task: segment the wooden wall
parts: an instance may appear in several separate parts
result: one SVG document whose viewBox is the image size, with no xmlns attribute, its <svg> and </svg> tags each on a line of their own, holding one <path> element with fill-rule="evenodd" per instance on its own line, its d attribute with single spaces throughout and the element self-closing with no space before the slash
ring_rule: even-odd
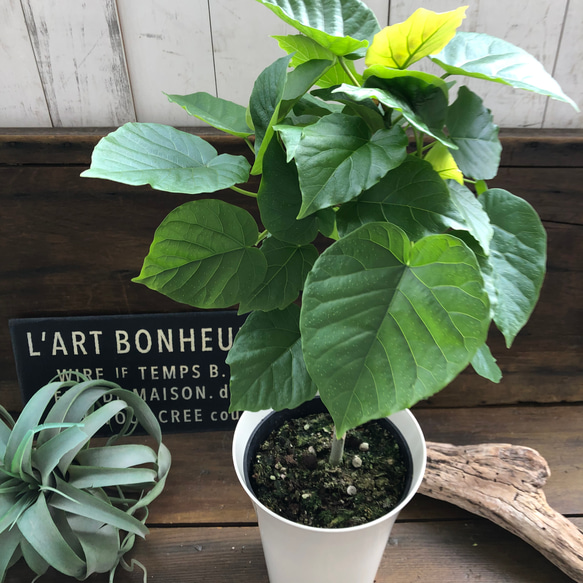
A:
<svg viewBox="0 0 583 583">
<path fill-rule="evenodd" d="M 281 52 L 269 34 L 284 34 L 290 29 L 267 9 L 253 0 L 60 0 L 54 3 L 43 0 L 3 0 L 0 4 L 0 76 L 2 83 L 0 106 L 0 127 L 109 127 L 136 120 L 185 126 L 198 124 L 175 105 L 169 104 L 163 93 L 187 93 L 205 91 L 246 105 L 254 77 Z M 515 2 L 507 0 L 466 0 L 470 8 L 462 29 L 483 32 L 506 39 L 535 54 L 557 78 L 567 93 L 582 104 L 583 80 L 580 64 L 583 59 L 583 2 L 579 0 L 534 0 Z M 583 114 L 575 115 L 568 105 L 509 89 L 495 92 L 483 84 L 472 84 L 480 91 L 502 127 L 554 128 L 583 128 Z M 420 5 L 438 11 L 450 10 L 464 3 L 454 0 L 365 0 L 376 13 L 381 25 L 402 21 Z"/>
<path fill-rule="evenodd" d="M 12 410 L 19 410 L 21 406 L 8 329 L 9 318 L 79 315 L 177 312 L 190 309 L 130 281 L 138 272 L 157 226 L 168 212 L 186 200 L 185 196 L 154 191 L 147 187 L 134 188 L 105 181 L 78 178 L 88 165 L 92 148 L 103 132 L 94 130 L 59 130 L 39 131 L 5 130 L 0 133 L 0 207 L 3 216 L 0 245 L 0 402 Z M 583 402 L 583 195 L 583 132 L 579 130 L 511 130 L 503 132 L 504 153 L 499 176 L 490 185 L 503 187 L 531 202 L 542 217 L 549 239 L 548 271 L 539 303 L 531 319 L 508 351 L 500 334 L 491 332 L 491 348 L 504 373 L 504 380 L 496 386 L 468 371 L 423 407 L 470 407 L 495 404 Z M 210 131 L 212 141 L 222 152 L 245 153 L 245 145 L 236 138 L 218 137 Z M 253 199 L 225 191 L 218 194 L 222 198 L 253 210 Z"/>
</svg>

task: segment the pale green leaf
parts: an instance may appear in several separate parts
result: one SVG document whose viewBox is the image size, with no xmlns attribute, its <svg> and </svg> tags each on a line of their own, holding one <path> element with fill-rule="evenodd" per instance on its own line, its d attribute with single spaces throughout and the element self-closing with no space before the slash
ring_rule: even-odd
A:
<svg viewBox="0 0 583 583">
<path fill-rule="evenodd" d="M 103 178 L 134 186 L 149 184 L 153 189 L 176 193 L 193 194 L 206 193 L 228 188 L 238 183 L 244 183 L 248 180 L 250 165 L 244 157 L 217 153 L 216 149 L 200 137 L 164 125 L 151 123 L 128 123 L 101 140 L 94 149 L 90 169 L 82 173 L 82 177 Z"/>
<path fill-rule="evenodd" d="M 440 143 L 436 143 L 427 153 L 424 159 L 431 164 L 434 169 L 440 176 L 444 180 L 453 179 L 462 186 L 464 183 L 463 175 L 458 167 L 455 160 L 450 151 L 447 147 Z"/>
<path fill-rule="evenodd" d="M 517 88 L 532 91 L 570 104 L 578 111 L 578 107 L 572 99 L 566 96 L 558 84 L 537 59 L 522 49 L 506 41 L 482 33 L 466 32 L 458 32 L 449 44 L 438 54 L 431 58 L 449 74 L 462 75 L 484 79 L 508 85 Z"/>
<path fill-rule="evenodd" d="M 303 34 L 338 56 L 349 55 L 367 47 L 370 41 L 379 30 L 379 24 L 371 9 L 359 0 L 311 0 L 307 2 L 299 0 L 257 0 L 271 10 L 280 18 L 298 30 Z"/>
<path fill-rule="evenodd" d="M 205 92 L 198 92 L 187 95 L 167 95 L 169 101 L 177 104 L 183 108 L 187 113 L 199 119 L 220 130 L 235 136 L 242 137 L 247 137 L 253 133 L 253 130 L 248 127 L 246 120 L 246 108 L 230 101 L 219 98 Z"/>
<path fill-rule="evenodd" d="M 115 486 L 139 486 L 143 489 L 153 486 L 157 477 L 156 471 L 146 468 L 111 468 L 105 467 L 83 466 L 77 464 L 69 466 L 68 472 L 68 483 L 72 486 L 85 489 L 96 488 L 101 488 Z"/>
<path fill-rule="evenodd" d="M 406 69 L 412 64 L 424 57 L 441 51 L 455 35 L 457 29 L 465 17 L 466 6 L 449 12 L 437 13 L 420 7 L 404 22 L 388 26 L 375 35 L 373 42 L 366 53 L 366 65 L 369 66 L 377 64 L 396 69 Z"/>
<path fill-rule="evenodd" d="M 149 446 L 138 444 L 122 444 L 118 445 L 105 447 L 93 447 L 79 452 L 76 459 L 80 464 L 88 466 L 100 466 L 112 468 L 126 468 L 143 464 L 152 463 L 156 463 L 156 454 Z"/>
</svg>

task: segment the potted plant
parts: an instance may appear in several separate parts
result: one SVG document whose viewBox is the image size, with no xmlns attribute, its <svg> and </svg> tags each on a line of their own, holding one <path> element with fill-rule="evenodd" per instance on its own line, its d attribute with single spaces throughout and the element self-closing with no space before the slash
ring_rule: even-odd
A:
<svg viewBox="0 0 583 583">
<path fill-rule="evenodd" d="M 485 341 L 492 321 L 504 335 L 508 348 L 528 319 L 537 300 L 545 272 L 546 236 L 538 215 L 527 202 L 505 190 L 487 187 L 486 181 L 496 177 L 501 151 L 497 127 L 480 97 L 456 80 L 473 77 L 528 90 L 573 104 L 535 58 L 507 42 L 484 34 L 458 32 L 466 7 L 440 14 L 419 8 L 407 21 L 381 30 L 373 13 L 361 0 L 258 0 L 300 33 L 275 38 L 285 53 L 258 75 L 247 108 L 204 93 L 167 96 L 193 116 L 248 143 L 251 158 L 221 154 L 200 137 L 158 124 L 127 124 L 100 141 L 94 151 L 91 166 L 83 175 L 193 195 L 229 189 L 256 200 L 262 229 L 250 212 L 216 198 L 195 198 L 172 211 L 160 224 L 139 276 L 134 280 L 179 302 L 207 310 L 239 305 L 239 313 L 250 313 L 229 354 L 232 410 L 245 410 L 239 427 L 248 423 L 253 411 L 293 409 L 319 394 L 334 423 L 333 451 L 340 452 L 347 432 L 372 420 L 398 414 L 443 388 L 470 364 L 481 375 L 497 383 L 502 375 Z M 439 76 L 410 68 L 427 57 L 444 73 Z M 261 177 L 257 193 L 242 186 L 251 176 Z M 270 565 L 272 582 L 287 580 Z M 235 461 L 242 459 L 239 445 L 234 445 Z"/>
<path fill-rule="evenodd" d="M 0 406 L 0 581 L 4 580 L 6 570 L 22 557 L 39 577 L 51 567 L 68 576 L 83 580 L 95 573 L 108 573 L 112 582 L 118 565 L 129 571 L 137 564 L 145 570 L 136 560 L 126 563 L 124 556 L 133 546 L 136 535 L 143 537 L 149 532 L 145 525 L 148 505 L 162 492 L 170 467 L 171 455 L 161 440 L 160 427 L 156 418 L 144 401 L 134 393 L 105 380 L 86 380 L 80 375 L 79 381 L 52 382 L 38 390 L 28 402 L 16 421 Z M 155 447 L 144 444 L 128 443 L 123 439 L 131 434 L 137 423 L 154 439 Z M 118 433 L 96 443 L 92 438 L 120 415 L 125 418 Z"/>
</svg>

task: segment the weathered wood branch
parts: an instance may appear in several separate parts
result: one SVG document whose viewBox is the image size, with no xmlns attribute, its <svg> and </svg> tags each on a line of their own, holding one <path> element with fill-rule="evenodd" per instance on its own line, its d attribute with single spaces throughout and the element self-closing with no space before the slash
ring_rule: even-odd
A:
<svg viewBox="0 0 583 583">
<path fill-rule="evenodd" d="M 516 535 L 534 547 L 577 583 L 583 583 L 583 533 L 569 520 L 549 506 L 542 489 L 550 475 L 550 470 L 546 461 L 539 453 L 530 448 L 505 444 L 484 444 L 468 446 L 456 446 L 442 443 L 428 442 L 427 469 L 419 493 L 449 502 L 480 516 L 488 519 Z"/>
</svg>

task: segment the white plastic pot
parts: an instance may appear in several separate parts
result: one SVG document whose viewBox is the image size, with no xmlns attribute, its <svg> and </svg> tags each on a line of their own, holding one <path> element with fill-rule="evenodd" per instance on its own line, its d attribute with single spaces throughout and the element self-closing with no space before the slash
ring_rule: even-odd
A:
<svg viewBox="0 0 583 583">
<path fill-rule="evenodd" d="M 233 442 L 233 461 L 239 481 L 253 502 L 257 516 L 270 583 L 373 583 L 393 525 L 401 509 L 409 502 L 420 486 L 425 471 L 426 451 L 424 436 L 416 420 L 409 410 L 404 410 L 388 418 L 401 434 L 410 451 L 412 466 L 410 486 L 399 504 L 387 514 L 372 522 L 354 527 L 335 529 L 316 528 L 292 522 L 274 513 L 257 500 L 248 482 L 247 457 L 248 444 L 260 424 L 267 422 L 272 411 L 244 412 L 237 425 Z"/>
</svg>

